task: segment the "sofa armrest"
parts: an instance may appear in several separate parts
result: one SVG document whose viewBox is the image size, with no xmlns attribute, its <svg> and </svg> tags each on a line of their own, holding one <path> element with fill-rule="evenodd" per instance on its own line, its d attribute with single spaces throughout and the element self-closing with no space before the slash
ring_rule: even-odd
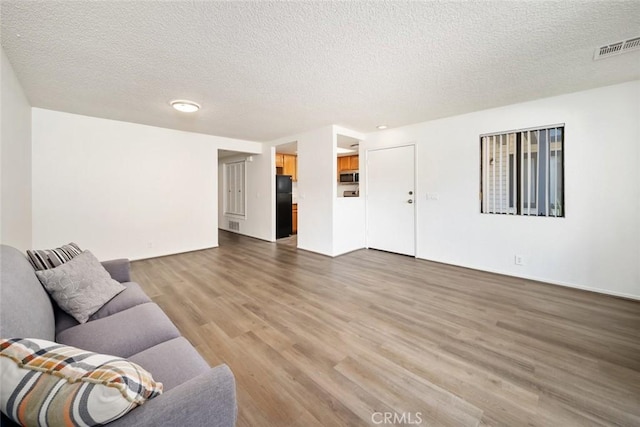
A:
<svg viewBox="0 0 640 427">
<path fill-rule="evenodd" d="M 113 279 L 121 283 L 127 282 L 131 282 L 130 273 L 130 263 L 128 259 L 116 259 L 102 262 L 103 267 L 107 270 Z"/>
<path fill-rule="evenodd" d="M 148 401 L 123 417 L 108 424 L 109 427 L 152 426 L 183 426 L 196 427 L 200 426 L 223 427 L 233 427 L 236 421 L 237 411 L 234 376 L 227 365 L 220 365 L 198 376 L 167 391 L 161 395 Z"/>
</svg>

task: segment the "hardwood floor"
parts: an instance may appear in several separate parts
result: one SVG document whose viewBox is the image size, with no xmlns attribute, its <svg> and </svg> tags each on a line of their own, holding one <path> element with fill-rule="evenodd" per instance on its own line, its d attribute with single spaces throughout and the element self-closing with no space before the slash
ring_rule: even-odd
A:
<svg viewBox="0 0 640 427">
<path fill-rule="evenodd" d="M 537 426 L 640 425 L 640 303 L 537 282 L 459 268 L 377 251 L 362 250 L 334 259 L 221 231 L 219 248 L 136 262 L 132 266 L 133 276 L 212 365 L 227 363 L 236 375 L 239 411 L 237 426 L 307 426 L 384 425 L 384 412 L 395 413 L 397 425 L 460 426 Z"/>
</svg>

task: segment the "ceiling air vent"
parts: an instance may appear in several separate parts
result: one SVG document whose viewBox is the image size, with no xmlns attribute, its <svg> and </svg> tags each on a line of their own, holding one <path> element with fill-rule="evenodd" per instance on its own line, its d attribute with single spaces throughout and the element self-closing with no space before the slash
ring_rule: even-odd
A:
<svg viewBox="0 0 640 427">
<path fill-rule="evenodd" d="M 594 55 L 594 60 L 597 60 L 614 56 L 634 50 L 640 49 L 640 36 L 635 38 L 626 40 L 627 41 L 622 41 L 596 48 Z"/>
</svg>

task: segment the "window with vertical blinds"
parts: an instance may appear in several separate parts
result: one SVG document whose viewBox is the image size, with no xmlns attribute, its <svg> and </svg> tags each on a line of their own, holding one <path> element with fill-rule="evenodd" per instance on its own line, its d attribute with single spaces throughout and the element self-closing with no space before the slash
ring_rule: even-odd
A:
<svg viewBox="0 0 640 427">
<path fill-rule="evenodd" d="M 225 214 L 241 216 L 245 217 L 245 210 L 246 200 L 245 196 L 246 192 L 245 185 L 245 161 L 238 161 L 240 162 L 227 163 L 224 165 L 225 169 L 225 211 L 224 209 Z"/>
<path fill-rule="evenodd" d="M 565 217 L 564 194 L 564 124 L 556 126 L 485 135 L 480 137 L 481 151 L 481 213 L 561 217 Z"/>
</svg>

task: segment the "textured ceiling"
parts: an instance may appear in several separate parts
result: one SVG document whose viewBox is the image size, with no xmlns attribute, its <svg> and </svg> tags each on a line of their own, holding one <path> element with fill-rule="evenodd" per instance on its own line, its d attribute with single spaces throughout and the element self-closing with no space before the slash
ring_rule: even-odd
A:
<svg viewBox="0 0 640 427">
<path fill-rule="evenodd" d="M 640 78 L 640 51 L 593 62 L 594 47 L 640 35 L 640 1 L 454 2 L 327 2 L 73 1 L 1 1 L 2 44 L 30 100 L 37 107 L 237 138 L 266 141 L 334 123 L 360 132 L 370 132 L 383 123 L 391 127 Z M 191 117 L 171 110 L 168 103 L 179 97 L 199 102 L 203 109 Z"/>
</svg>

